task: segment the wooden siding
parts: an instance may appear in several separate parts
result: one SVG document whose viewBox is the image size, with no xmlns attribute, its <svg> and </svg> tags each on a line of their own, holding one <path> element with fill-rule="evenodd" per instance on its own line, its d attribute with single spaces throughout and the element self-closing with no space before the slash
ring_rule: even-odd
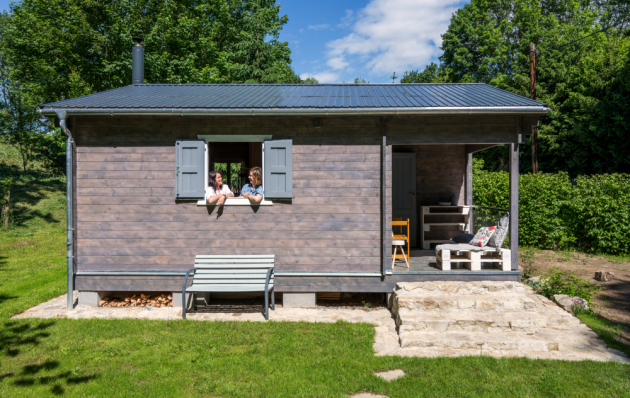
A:
<svg viewBox="0 0 630 398">
<path fill-rule="evenodd" d="M 199 119 L 154 118 L 119 118 L 77 118 L 74 134 L 77 138 L 77 270 L 178 270 L 191 268 L 196 254 L 276 254 L 276 270 L 357 271 L 379 272 L 381 268 L 380 249 L 380 147 L 378 143 L 378 123 L 363 123 L 364 130 L 342 123 L 319 140 L 320 145 L 311 145 L 307 133 L 312 127 L 312 120 L 295 119 L 289 123 L 271 124 L 264 120 L 254 124 L 247 120 L 242 121 L 245 127 L 240 128 L 238 120 L 206 119 L 202 124 Z M 175 201 L 175 139 L 196 138 L 196 134 L 207 134 L 211 126 L 214 134 L 241 133 L 272 134 L 274 138 L 292 138 L 294 146 L 293 157 L 294 201 L 276 201 L 273 206 L 256 209 L 242 206 L 219 209 L 200 207 L 193 201 Z M 345 138 L 352 138 L 353 144 L 339 143 Z"/>
<path fill-rule="evenodd" d="M 381 272 L 382 217 L 380 211 L 380 157 L 383 133 L 383 120 L 379 118 L 325 118 L 322 128 L 314 128 L 313 119 L 294 117 L 203 117 L 159 116 L 87 117 L 73 119 L 73 132 L 77 146 L 76 167 L 76 262 L 78 270 L 178 270 L 191 268 L 196 254 L 276 254 L 276 270 Z M 175 201 L 175 139 L 196 139 L 198 134 L 272 135 L 274 139 L 293 139 L 293 201 L 276 201 L 273 206 L 256 209 L 238 206 L 219 209 L 200 207 L 193 201 Z M 387 121 L 386 192 L 386 236 L 391 234 L 391 160 L 392 144 L 406 140 L 416 143 L 437 143 L 434 134 L 440 135 L 440 142 L 459 143 L 511 142 L 516 118 L 444 117 L 401 118 Z M 148 289 L 153 283 L 149 277 L 132 277 L 126 290 Z M 77 277 L 77 289 L 98 286 L 97 277 Z M 355 291 L 356 282 L 349 283 L 341 291 Z M 103 290 L 114 290 L 111 283 L 103 279 Z M 385 270 L 391 269 L 391 262 L 385 261 Z M 455 149 L 442 155 L 455 156 Z M 469 136 L 483 133 L 483 139 Z"/>
</svg>

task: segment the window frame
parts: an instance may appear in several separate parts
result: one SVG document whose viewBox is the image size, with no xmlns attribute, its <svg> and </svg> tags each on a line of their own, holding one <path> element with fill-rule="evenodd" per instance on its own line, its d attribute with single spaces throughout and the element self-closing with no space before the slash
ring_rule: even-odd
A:
<svg viewBox="0 0 630 398">
<path fill-rule="evenodd" d="M 209 157 L 209 149 L 208 145 L 214 142 L 262 142 L 262 162 L 261 169 L 263 169 L 262 177 L 264 182 L 264 141 L 273 138 L 269 135 L 261 135 L 257 136 L 251 135 L 236 136 L 228 135 L 198 135 L 198 138 L 205 140 L 204 179 L 205 191 L 208 187 L 208 177 L 210 160 Z M 272 206 L 273 202 L 264 198 L 264 191 L 262 201 L 256 204 L 245 198 L 237 198 L 235 197 L 227 198 L 222 206 Z M 207 204 L 205 197 L 203 198 L 205 199 L 197 201 L 197 206 L 217 206 L 214 204 Z"/>
</svg>

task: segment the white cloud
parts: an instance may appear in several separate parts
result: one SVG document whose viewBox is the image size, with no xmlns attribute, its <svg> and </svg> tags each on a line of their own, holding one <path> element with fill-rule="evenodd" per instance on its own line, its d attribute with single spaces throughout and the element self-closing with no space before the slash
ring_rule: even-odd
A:
<svg viewBox="0 0 630 398">
<path fill-rule="evenodd" d="M 462 0 L 372 0 L 366 7 L 358 12 L 350 28 L 352 32 L 344 37 L 328 42 L 328 65 L 335 70 L 351 64 L 355 65 L 359 64 L 374 73 L 380 74 L 396 72 L 400 74 L 409 69 L 421 69 L 433 59 L 440 54 L 441 36 L 447 29 L 453 12 L 462 4 Z M 342 23 L 355 16 L 347 11 Z"/>
<path fill-rule="evenodd" d="M 331 83 L 338 82 L 339 80 L 339 74 L 332 72 L 323 72 L 321 73 L 314 73 L 316 74 L 305 73 L 300 75 L 300 78 L 304 80 L 310 77 L 317 79 L 319 83 Z"/>
<path fill-rule="evenodd" d="M 316 30 L 320 30 L 327 29 L 329 26 L 329 24 L 320 24 L 316 25 L 308 25 L 308 29 Z"/>
<path fill-rule="evenodd" d="M 341 23 L 336 26 L 340 28 L 345 28 L 350 26 L 354 22 L 355 16 L 355 14 L 353 10 L 346 10 L 346 15 L 341 19 Z"/>
<path fill-rule="evenodd" d="M 336 57 L 328 60 L 326 63 L 328 66 L 335 70 L 343 69 L 349 66 L 349 63 L 345 61 L 343 57 Z"/>
</svg>

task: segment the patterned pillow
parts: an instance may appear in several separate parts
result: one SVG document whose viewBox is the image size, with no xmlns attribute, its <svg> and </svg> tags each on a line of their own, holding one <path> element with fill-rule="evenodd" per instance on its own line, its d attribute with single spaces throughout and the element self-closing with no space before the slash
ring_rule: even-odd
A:
<svg viewBox="0 0 630 398">
<path fill-rule="evenodd" d="M 492 226 L 492 227 L 481 227 L 477 233 L 469 244 L 473 246 L 484 247 L 488 244 L 489 240 L 495 232 L 496 227 Z"/>
<path fill-rule="evenodd" d="M 494 247 L 499 249 L 501 248 L 506 237 L 508 233 L 509 225 L 509 212 L 507 214 L 500 218 L 497 224 L 496 229 L 494 233 L 488 241 L 487 246 Z"/>
</svg>

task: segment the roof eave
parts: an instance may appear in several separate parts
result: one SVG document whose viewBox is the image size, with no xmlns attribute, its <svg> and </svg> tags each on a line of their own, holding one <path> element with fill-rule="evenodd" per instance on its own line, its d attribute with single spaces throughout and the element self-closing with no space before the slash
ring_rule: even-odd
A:
<svg viewBox="0 0 630 398">
<path fill-rule="evenodd" d="M 409 107 L 367 108 L 263 108 L 236 109 L 178 108 L 82 108 L 60 107 L 43 107 L 37 112 L 44 116 L 56 116 L 58 111 L 63 111 L 67 116 L 92 115 L 180 115 L 235 116 L 279 116 L 283 115 L 298 116 L 321 116 L 354 115 L 371 116 L 455 114 L 487 115 L 494 114 L 515 114 L 546 115 L 551 110 L 546 106 L 509 106 L 479 107 Z"/>
</svg>

